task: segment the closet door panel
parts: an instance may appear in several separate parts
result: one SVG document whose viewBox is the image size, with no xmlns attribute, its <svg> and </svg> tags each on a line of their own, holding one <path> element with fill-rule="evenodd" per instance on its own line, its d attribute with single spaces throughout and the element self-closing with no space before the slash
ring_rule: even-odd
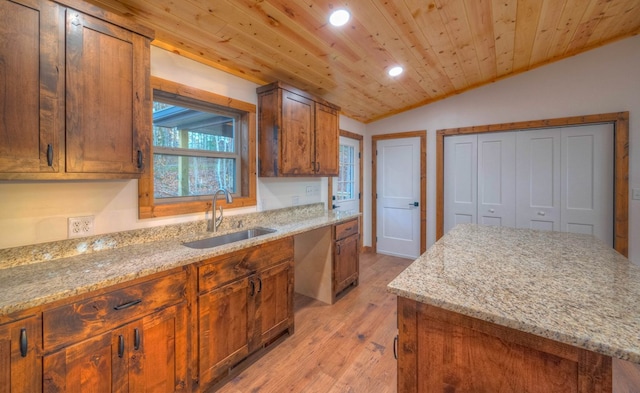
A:
<svg viewBox="0 0 640 393">
<path fill-rule="evenodd" d="M 503 132 L 499 133 L 478 134 L 478 208 L 477 212 L 478 223 L 482 225 L 515 227 L 516 222 L 515 191 L 515 161 L 516 157 L 515 152 L 516 137 L 514 132 Z"/>
<path fill-rule="evenodd" d="M 444 166 L 444 232 L 447 232 L 458 224 L 465 223 L 477 223 L 477 135 L 455 135 L 444 138 L 445 159 Z"/>
<path fill-rule="evenodd" d="M 520 228 L 527 228 L 541 230 L 560 230 L 561 207 L 560 202 L 561 193 L 560 170 L 561 139 L 559 130 L 531 130 L 518 132 L 516 136 L 516 154 L 517 158 L 516 167 L 516 226 Z"/>
<path fill-rule="evenodd" d="M 613 246 L 613 132 L 611 123 L 587 126 L 565 128 L 561 130 L 562 146 L 561 177 L 562 181 L 561 198 L 561 223 L 562 231 L 594 235 L 609 245 Z"/>
</svg>

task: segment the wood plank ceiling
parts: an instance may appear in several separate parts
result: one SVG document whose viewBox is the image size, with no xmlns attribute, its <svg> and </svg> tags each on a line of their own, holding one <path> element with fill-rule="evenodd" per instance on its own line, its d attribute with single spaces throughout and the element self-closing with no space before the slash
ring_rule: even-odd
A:
<svg viewBox="0 0 640 393">
<path fill-rule="evenodd" d="M 366 123 L 435 101 L 608 43 L 640 32 L 640 0 L 286 0 L 89 0 L 95 4 L 122 14 L 157 31 L 155 44 L 260 84 L 281 80 L 341 106 L 343 114 Z M 347 25 L 338 28 L 328 24 L 328 13 L 337 8 L 346 8 L 353 14 Z M 406 71 L 395 79 L 386 74 L 393 65 L 402 65 Z"/>
</svg>

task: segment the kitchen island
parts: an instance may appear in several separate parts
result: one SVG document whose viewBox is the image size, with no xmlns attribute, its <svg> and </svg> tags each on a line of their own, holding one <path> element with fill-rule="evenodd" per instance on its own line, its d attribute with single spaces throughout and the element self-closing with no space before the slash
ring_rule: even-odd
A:
<svg viewBox="0 0 640 393">
<path fill-rule="evenodd" d="M 612 388 L 612 357 L 640 364 L 640 268 L 592 236 L 564 233 L 469 225 L 456 226 L 387 286 L 388 290 L 398 295 L 398 391 L 407 392 L 443 391 L 452 392 L 610 392 Z"/>
</svg>

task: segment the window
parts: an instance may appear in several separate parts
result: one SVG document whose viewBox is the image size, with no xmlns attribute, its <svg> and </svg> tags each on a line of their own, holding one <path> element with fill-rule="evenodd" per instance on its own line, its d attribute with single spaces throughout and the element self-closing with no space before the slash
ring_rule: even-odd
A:
<svg viewBox="0 0 640 393">
<path fill-rule="evenodd" d="M 211 207 L 211 195 L 220 188 L 227 188 L 234 196 L 233 206 L 255 206 L 255 105 L 234 100 L 211 93 L 152 77 L 153 97 L 152 164 L 139 184 L 140 191 L 139 210 L 140 218 L 156 217 L 205 211 Z"/>
<path fill-rule="evenodd" d="M 355 167 L 356 163 L 355 150 L 353 146 L 345 145 L 341 144 L 339 151 L 339 175 L 337 181 L 336 200 L 340 201 L 356 199 L 355 191 L 356 189 Z"/>
</svg>

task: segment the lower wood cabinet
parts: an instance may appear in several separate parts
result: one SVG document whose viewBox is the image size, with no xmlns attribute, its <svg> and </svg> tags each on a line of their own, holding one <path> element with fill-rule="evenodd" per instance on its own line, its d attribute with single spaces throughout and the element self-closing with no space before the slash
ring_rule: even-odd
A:
<svg viewBox="0 0 640 393">
<path fill-rule="evenodd" d="M 206 388 L 227 375 L 230 369 L 245 358 L 285 332 L 293 333 L 293 240 L 289 238 L 208 260 L 199 268 L 198 325 L 198 351 L 199 383 L 202 388 Z"/>
<path fill-rule="evenodd" d="M 42 389 L 46 392 L 167 392 L 187 390 L 187 304 L 185 296 L 186 274 L 181 272 L 139 283 L 135 285 L 86 299 L 82 299 L 43 312 L 45 354 L 43 361 L 44 376 Z"/>
<path fill-rule="evenodd" d="M 288 237 L 227 254 L 197 263 L 45 305 L 38 309 L 0 317 L 0 392 L 76 392 L 80 393 L 205 391 L 227 376 L 232 368 L 249 356 L 294 330 L 293 301 L 294 278 L 293 237 Z"/>
<path fill-rule="evenodd" d="M 338 224 L 334 226 L 334 235 L 335 239 L 334 250 L 334 266 L 333 293 L 334 299 L 338 294 L 351 285 L 357 285 L 359 276 L 359 233 L 358 218 L 344 223 Z"/>
<path fill-rule="evenodd" d="M 42 391 L 42 358 L 41 351 L 42 333 L 41 314 L 5 323 L 0 322 L 0 392 L 13 393 L 21 393 L 38 392 Z"/>
</svg>

